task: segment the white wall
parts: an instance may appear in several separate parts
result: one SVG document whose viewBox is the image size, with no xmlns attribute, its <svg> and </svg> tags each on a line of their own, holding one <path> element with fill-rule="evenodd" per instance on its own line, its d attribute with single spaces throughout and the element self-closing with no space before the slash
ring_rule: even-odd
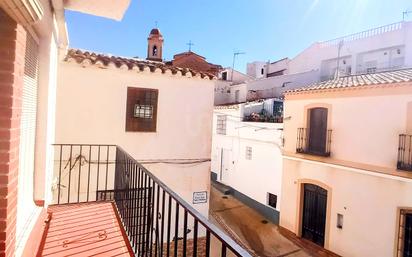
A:
<svg viewBox="0 0 412 257">
<path fill-rule="evenodd" d="M 214 103 L 215 105 L 219 105 L 233 103 L 238 103 L 245 102 L 247 97 L 247 84 L 238 84 L 234 85 L 230 82 L 220 80 L 216 80 L 215 83 L 215 90 Z M 237 94 L 238 98 L 236 96 Z"/>
<path fill-rule="evenodd" d="M 323 183 L 332 189 L 327 195 L 331 199 L 330 214 L 330 225 L 326 233 L 330 235 L 326 248 L 342 256 L 362 257 L 366 256 L 383 257 L 393 256 L 398 225 L 397 221 L 398 207 L 412 207 L 412 182 L 401 178 L 397 179 L 382 177 L 358 170 L 341 168 L 316 162 L 288 159 L 284 159 L 284 171 L 282 181 L 282 210 L 280 214 L 280 225 L 298 234 L 297 224 L 299 205 L 297 201 L 300 192 L 298 186 L 300 181 L 308 179 Z M 337 229 L 337 213 L 343 214 L 343 229 Z"/>
<path fill-rule="evenodd" d="M 28 172 L 32 176 L 19 177 L 27 187 L 22 188 L 18 188 L 17 214 L 16 231 L 16 256 L 21 256 L 29 236 L 39 218 L 43 208 L 35 204 L 34 200 L 45 201 L 46 207 L 50 202 L 50 197 L 51 193 L 50 188 L 51 183 L 53 160 L 53 155 L 51 145 L 54 141 L 54 129 L 55 93 L 57 81 L 57 62 L 58 56 L 57 39 L 58 33 L 65 33 L 57 30 L 55 17 L 50 11 L 50 1 L 42 0 L 41 3 L 45 12 L 42 20 L 36 23 L 32 28 L 39 40 L 39 54 L 38 59 L 39 63 L 37 97 L 37 106 L 35 136 L 34 149 L 34 163 L 30 166 L 31 170 L 23 171 L 19 172 L 24 173 Z"/>
<path fill-rule="evenodd" d="M 289 61 L 290 61 L 289 58 L 286 58 L 279 60 L 269 64 L 268 70 L 267 72 L 268 74 L 279 71 L 284 70 L 284 74 L 286 74 L 288 73 Z"/>
<path fill-rule="evenodd" d="M 332 97 L 325 97 L 319 98 L 311 97 L 307 99 L 286 100 L 284 103 L 284 117 L 292 117 L 285 122 L 285 150 L 289 152 L 295 152 L 296 148 L 296 142 L 297 128 L 306 127 L 305 120 L 305 107 L 309 105 L 325 104 L 331 106 L 328 119 L 329 129 L 332 129 L 332 136 L 331 153 L 333 158 L 338 159 L 390 168 L 396 168 L 397 157 L 398 139 L 399 134 L 406 133 L 408 103 L 412 101 L 412 94 L 401 91 L 395 92 L 390 95 L 386 94 L 375 95 L 371 95 L 371 91 L 358 91 L 356 95 L 351 95 L 344 97 L 343 92 L 338 93 Z M 343 97 L 335 97 L 340 95 Z"/>
<path fill-rule="evenodd" d="M 250 76 L 241 72 L 234 70 L 231 68 L 226 68 L 219 73 L 218 78 L 221 79 L 222 79 L 222 73 L 226 73 L 227 75 L 227 81 L 229 81 L 233 83 L 231 84 L 236 84 L 243 83 L 246 81 L 254 79 Z"/>
<path fill-rule="evenodd" d="M 352 56 L 352 75 L 357 73 L 358 62 L 357 58 L 360 54 L 376 50 L 401 46 L 406 46 L 405 53 L 406 56 L 404 64 L 405 67 L 412 67 L 412 22 L 404 22 L 398 27 L 393 27 L 395 28 L 384 33 L 384 29 L 376 30 L 372 29 L 369 35 L 356 34 L 353 38 L 345 38 L 340 51 L 340 56 Z M 338 44 L 340 39 L 333 41 L 328 41 L 320 43 L 315 43 L 300 53 L 289 62 L 289 73 L 299 73 L 319 69 L 322 61 L 338 58 Z M 379 59 L 385 57 L 383 56 L 378 59 L 378 62 L 384 62 Z"/>
<path fill-rule="evenodd" d="M 266 67 L 267 63 L 268 62 L 261 62 L 255 61 L 257 62 L 248 63 L 247 65 L 247 69 L 246 73 L 247 75 L 256 79 L 262 78 L 266 77 L 267 71 Z M 263 75 L 262 72 L 262 68 L 263 70 Z"/>
<path fill-rule="evenodd" d="M 276 97 L 281 97 L 284 91 L 299 87 L 313 83 L 318 81 L 319 76 L 317 71 L 312 71 L 310 72 L 301 73 L 295 74 L 289 74 L 267 78 L 251 81 L 247 83 L 248 99 L 254 99 Z M 255 91 L 257 92 L 250 92 Z"/>
<path fill-rule="evenodd" d="M 214 114 L 213 138 L 212 151 L 212 172 L 216 173 L 219 181 L 230 186 L 238 191 L 267 206 L 267 194 L 271 193 L 278 196 L 277 210 L 280 210 L 281 179 L 282 173 L 282 156 L 281 152 L 282 142 L 282 132 L 283 124 L 252 122 L 241 122 L 239 117 L 243 115 L 241 108 L 237 109 L 220 109 L 216 108 Z M 217 115 L 227 114 L 227 135 L 216 134 L 216 125 Z M 247 161 L 246 157 L 246 147 L 252 147 L 252 159 Z M 223 164 L 221 158 L 222 148 L 224 153 Z"/>
<path fill-rule="evenodd" d="M 204 158 L 210 158 L 214 84 L 213 81 L 194 78 L 178 77 L 166 74 L 140 73 L 134 71 L 115 69 L 101 69 L 93 67 L 83 68 L 79 65 L 65 62 L 60 65 L 58 80 L 56 122 L 56 143 L 79 143 L 118 144 L 138 160 L 153 159 Z M 209 191 L 210 162 L 189 166 L 179 165 L 153 164 L 145 166 L 187 201 L 192 204 L 193 191 Z M 157 133 L 137 132 L 125 132 L 125 122 L 127 87 L 141 87 L 159 89 L 158 103 L 157 128 Z M 194 206 L 205 216 L 208 212 L 208 203 Z"/>
</svg>

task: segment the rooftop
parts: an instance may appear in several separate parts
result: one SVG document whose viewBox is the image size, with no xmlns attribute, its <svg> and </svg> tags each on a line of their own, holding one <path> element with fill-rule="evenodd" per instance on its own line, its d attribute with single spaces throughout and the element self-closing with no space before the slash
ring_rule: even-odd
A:
<svg viewBox="0 0 412 257">
<path fill-rule="evenodd" d="M 299 88 L 286 91 L 285 94 L 307 92 L 322 90 L 337 89 L 347 89 L 387 84 L 398 83 L 412 82 L 412 68 L 407 68 L 409 69 L 404 69 L 389 71 L 365 74 L 354 75 L 342 77 L 335 79 L 330 80 L 317 83 L 307 86 Z"/>
<path fill-rule="evenodd" d="M 85 66 L 96 66 L 100 68 L 107 68 L 112 67 L 121 69 L 126 70 L 132 70 L 138 72 L 148 71 L 154 73 L 171 74 L 176 75 L 180 75 L 187 77 L 199 77 L 203 79 L 209 79 L 211 80 L 215 78 L 213 74 L 202 72 L 187 68 L 181 68 L 173 66 L 168 65 L 162 62 L 150 61 L 134 58 L 123 57 L 97 53 L 75 49 L 69 49 L 64 61 L 69 62 L 74 62 L 81 65 Z"/>
</svg>

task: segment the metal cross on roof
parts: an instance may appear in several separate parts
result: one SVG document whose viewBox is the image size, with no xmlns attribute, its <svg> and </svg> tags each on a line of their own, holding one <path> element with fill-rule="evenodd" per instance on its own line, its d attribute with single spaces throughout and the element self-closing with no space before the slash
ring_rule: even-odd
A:
<svg viewBox="0 0 412 257">
<path fill-rule="evenodd" d="M 189 46 L 189 52 L 191 52 L 191 49 L 194 44 L 193 44 L 191 40 L 186 44 Z"/>
</svg>

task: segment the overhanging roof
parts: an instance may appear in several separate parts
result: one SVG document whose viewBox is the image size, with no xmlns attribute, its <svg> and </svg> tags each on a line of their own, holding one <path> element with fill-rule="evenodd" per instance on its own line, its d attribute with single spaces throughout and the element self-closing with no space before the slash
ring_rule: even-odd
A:
<svg viewBox="0 0 412 257">
<path fill-rule="evenodd" d="M 322 82 L 299 88 L 286 91 L 285 94 L 298 93 L 310 92 L 322 90 L 337 89 L 346 89 L 387 84 L 390 84 L 406 82 L 412 82 L 412 68 L 407 68 L 409 69 L 404 69 L 388 71 L 374 73 L 354 75 L 342 77 L 335 79 Z"/>
<path fill-rule="evenodd" d="M 130 3 L 130 0 L 64 0 L 65 9 L 71 10 L 93 15 L 109 18 L 120 21 L 122 19 Z"/>
</svg>

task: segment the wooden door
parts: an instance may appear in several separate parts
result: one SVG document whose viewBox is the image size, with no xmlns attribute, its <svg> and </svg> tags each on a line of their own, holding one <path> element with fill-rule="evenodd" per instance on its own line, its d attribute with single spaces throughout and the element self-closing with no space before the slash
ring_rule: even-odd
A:
<svg viewBox="0 0 412 257">
<path fill-rule="evenodd" d="M 409 213 L 405 215 L 405 224 L 404 233 L 403 252 L 403 257 L 412 257 L 412 213 Z"/>
<path fill-rule="evenodd" d="M 317 154 L 321 154 L 321 155 L 326 153 L 327 128 L 327 108 L 314 108 L 309 110 L 309 142 L 308 151 Z"/>
<path fill-rule="evenodd" d="M 304 197 L 302 219 L 302 237 L 311 241 L 323 247 L 325 239 L 326 218 L 327 206 L 327 191 L 321 187 L 311 184 L 304 184 Z"/>
</svg>

